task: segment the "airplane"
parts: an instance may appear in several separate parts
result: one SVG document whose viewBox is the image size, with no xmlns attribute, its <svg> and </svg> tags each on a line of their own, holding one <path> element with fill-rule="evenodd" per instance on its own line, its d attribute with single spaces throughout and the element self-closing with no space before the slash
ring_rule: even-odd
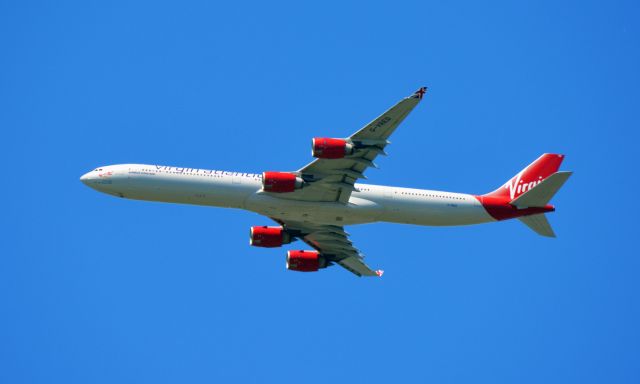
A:
<svg viewBox="0 0 640 384">
<path fill-rule="evenodd" d="M 266 171 L 261 174 L 157 165 L 125 164 L 99 167 L 81 176 L 80 180 L 93 189 L 118 197 L 141 200 L 233 208 L 251 211 L 272 218 L 278 226 L 254 226 L 250 228 L 250 245 L 258 247 L 279 247 L 300 239 L 312 250 L 289 250 L 286 256 L 286 269 L 310 273 L 337 264 L 358 276 L 382 276 L 383 271 L 370 268 L 364 261 L 364 256 L 353 244 L 344 228 L 349 225 L 382 222 L 400 223 L 427 226 L 453 226 L 486 223 L 516 218 L 541 236 L 556 237 L 545 215 L 556 208 L 548 202 L 573 173 L 558 170 L 564 158 L 562 154 L 545 153 L 493 192 L 479 195 L 356 183 L 366 178 L 364 172 L 369 168 L 377 168 L 374 160 L 385 152 L 389 137 L 423 98 L 428 88 L 422 87 L 347 138 L 312 138 L 312 155 L 315 160 L 296 171 Z"/>
</svg>

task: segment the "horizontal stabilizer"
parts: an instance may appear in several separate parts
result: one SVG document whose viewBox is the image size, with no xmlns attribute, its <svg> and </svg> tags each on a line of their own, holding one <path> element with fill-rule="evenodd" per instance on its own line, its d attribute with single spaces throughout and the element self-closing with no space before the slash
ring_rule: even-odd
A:
<svg viewBox="0 0 640 384">
<path fill-rule="evenodd" d="M 547 237 L 556 237 L 556 236 L 545 215 L 546 214 L 537 214 L 533 215 L 519 217 L 518 219 L 534 231 L 540 235 Z"/>
<path fill-rule="evenodd" d="M 563 171 L 554 173 L 542 181 L 533 188 L 528 190 L 511 202 L 510 204 L 518 208 L 539 207 L 544 207 L 572 174 L 572 172 L 566 172 Z"/>
</svg>

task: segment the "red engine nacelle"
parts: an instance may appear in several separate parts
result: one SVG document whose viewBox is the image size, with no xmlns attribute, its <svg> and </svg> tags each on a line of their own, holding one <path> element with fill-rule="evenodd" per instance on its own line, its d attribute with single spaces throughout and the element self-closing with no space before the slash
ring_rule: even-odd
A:
<svg viewBox="0 0 640 384">
<path fill-rule="evenodd" d="M 257 226 L 253 226 L 250 230 L 250 245 L 260 247 L 278 247 L 291 242 L 291 236 L 281 227 Z"/>
<path fill-rule="evenodd" d="M 293 250 L 287 252 L 286 265 L 286 269 L 291 270 L 305 272 L 314 272 L 321 268 L 325 268 L 327 266 L 326 259 L 316 251 Z"/>
<path fill-rule="evenodd" d="M 275 172 L 263 172 L 262 185 L 264 191 L 279 193 L 293 192 L 294 190 L 302 188 L 303 184 L 303 179 L 291 173 Z"/>
<path fill-rule="evenodd" d="M 317 158 L 330 159 L 337 159 L 342 158 L 353 153 L 354 149 L 353 145 L 342 139 L 326 138 L 312 138 L 312 155 Z"/>
</svg>

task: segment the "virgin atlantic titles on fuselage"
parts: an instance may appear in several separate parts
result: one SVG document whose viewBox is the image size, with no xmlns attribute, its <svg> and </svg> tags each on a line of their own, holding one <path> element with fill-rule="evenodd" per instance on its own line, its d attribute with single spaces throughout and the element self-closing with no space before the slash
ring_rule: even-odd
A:
<svg viewBox="0 0 640 384">
<path fill-rule="evenodd" d="M 370 167 L 376 167 L 373 160 L 385 150 L 389 137 L 403 120 L 423 98 L 427 88 L 420 88 L 348 138 L 313 138 L 312 154 L 316 159 L 295 172 L 265 172 L 257 174 L 154 165 L 130 164 L 103 166 L 83 175 L 80 180 L 93 189 L 120 197 L 142 200 L 236 208 L 252 211 L 269 217 L 280 225 L 274 226 L 255 226 L 250 229 L 250 244 L 259 247 L 278 247 L 299 238 L 314 250 L 292 250 L 287 252 L 286 265 L 289 270 L 309 272 L 337 264 L 359 276 L 382 276 L 382 271 L 368 268 L 362 255 L 349 239 L 343 226 L 376 222 L 389 222 L 433 226 L 449 226 L 475 224 L 517 218 L 540 235 L 551 237 L 555 236 L 545 216 L 546 212 L 555 211 L 549 201 L 572 173 L 558 171 L 564 155 L 544 154 L 495 191 L 481 196 L 466 194 L 355 183 L 359 179 L 366 179 L 363 173 Z"/>
</svg>

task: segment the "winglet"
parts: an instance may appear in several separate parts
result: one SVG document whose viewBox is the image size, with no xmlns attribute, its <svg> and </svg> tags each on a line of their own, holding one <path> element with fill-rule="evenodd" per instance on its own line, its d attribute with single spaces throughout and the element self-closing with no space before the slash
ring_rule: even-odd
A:
<svg viewBox="0 0 640 384">
<path fill-rule="evenodd" d="M 416 98 L 420 100 L 422 99 L 428 88 L 426 87 L 421 87 L 410 96 L 410 98 Z"/>
<path fill-rule="evenodd" d="M 379 270 L 375 271 L 375 272 L 378 277 L 382 277 L 382 276 L 384 272 L 383 270 Z"/>
</svg>

